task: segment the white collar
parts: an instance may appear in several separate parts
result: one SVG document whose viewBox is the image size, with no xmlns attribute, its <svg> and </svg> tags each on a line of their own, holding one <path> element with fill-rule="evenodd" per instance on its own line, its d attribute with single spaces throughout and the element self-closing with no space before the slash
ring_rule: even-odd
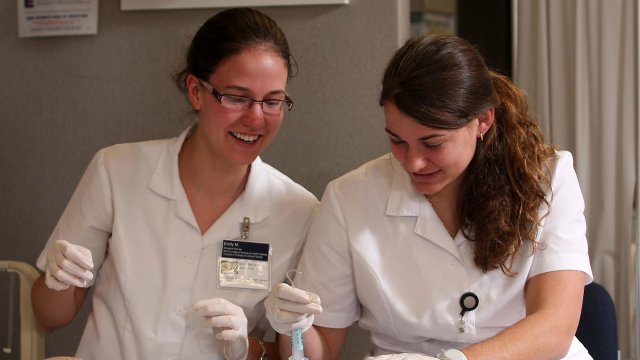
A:
<svg viewBox="0 0 640 360">
<path fill-rule="evenodd" d="M 188 203 L 179 175 L 178 158 L 179 153 L 185 140 L 195 127 L 191 126 L 174 139 L 161 156 L 148 184 L 149 189 L 160 195 L 169 199 Z M 244 192 L 240 196 L 232 206 L 240 206 L 239 210 L 248 217 L 250 217 L 252 223 L 256 223 L 261 221 L 271 212 L 270 189 L 270 183 L 267 177 L 269 169 L 267 164 L 263 163 L 258 156 L 251 165 L 250 172 Z"/>
<path fill-rule="evenodd" d="M 426 199 L 423 194 L 419 193 L 412 184 L 409 176 L 396 158 L 389 153 L 389 159 L 393 174 L 388 201 L 385 214 L 389 216 L 413 216 L 417 217 L 414 233 L 434 243 L 452 254 L 459 259 L 461 258 L 456 242 L 452 239 L 431 205 Z M 456 237 L 456 241 L 463 235 L 459 232 Z"/>
</svg>

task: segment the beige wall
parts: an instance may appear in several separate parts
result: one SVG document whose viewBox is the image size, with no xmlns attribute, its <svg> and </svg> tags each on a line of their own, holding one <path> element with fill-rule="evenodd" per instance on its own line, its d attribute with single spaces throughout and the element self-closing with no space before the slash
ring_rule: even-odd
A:
<svg viewBox="0 0 640 360">
<path fill-rule="evenodd" d="M 201 23 L 219 9 L 121 12 L 117 0 L 100 0 L 98 35 L 90 36 L 18 39 L 16 0 L 0 0 L 0 205 L 0 260 L 20 260 L 33 264 L 67 202 L 91 156 L 100 148 L 116 143 L 176 136 L 189 120 L 187 104 L 170 81 L 170 73 L 179 68 L 190 37 Z M 267 7 L 261 9 L 276 19 L 287 33 L 301 71 L 290 83 L 290 93 L 295 100 L 295 110 L 287 114 L 279 135 L 263 158 L 320 197 L 327 182 L 362 163 L 387 151 L 381 110 L 377 105 L 380 77 L 386 62 L 408 32 L 408 0 L 352 0 L 349 5 Z M 85 320 L 84 315 L 66 328 L 47 336 L 47 355 L 68 355 L 73 352 Z M 0 298 L 0 342 L 5 346 L 7 331 L 7 295 Z M 0 273 L 0 293 L 6 294 L 6 276 Z"/>
</svg>

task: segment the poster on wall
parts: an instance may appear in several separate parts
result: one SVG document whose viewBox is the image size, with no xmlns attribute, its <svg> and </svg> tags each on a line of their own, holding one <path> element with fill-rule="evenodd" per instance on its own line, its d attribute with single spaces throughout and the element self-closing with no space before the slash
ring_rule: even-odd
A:
<svg viewBox="0 0 640 360">
<path fill-rule="evenodd" d="M 199 8 L 229 7 L 248 6 L 276 6 L 299 5 L 315 5 L 348 4 L 350 0 L 121 0 L 121 10 L 149 10 L 172 9 Z"/>
<path fill-rule="evenodd" d="M 97 22 L 98 0 L 18 0 L 18 29 L 19 37 L 38 37 L 55 36 L 78 35 L 88 35 L 97 33 Z"/>
</svg>

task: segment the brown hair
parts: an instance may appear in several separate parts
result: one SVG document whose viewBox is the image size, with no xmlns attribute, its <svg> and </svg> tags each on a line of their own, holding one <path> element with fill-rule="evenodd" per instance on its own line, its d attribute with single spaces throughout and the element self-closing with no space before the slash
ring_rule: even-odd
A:
<svg viewBox="0 0 640 360">
<path fill-rule="evenodd" d="M 537 243 L 535 239 L 540 222 L 539 209 L 542 204 L 550 206 L 546 196 L 551 190 L 550 175 L 546 168 L 555 151 L 552 147 L 545 145 L 542 130 L 529 115 L 526 94 L 506 77 L 488 69 L 484 60 L 476 48 L 463 39 L 451 36 L 424 36 L 411 39 L 395 53 L 387 67 L 383 79 L 380 105 L 387 101 L 422 125 L 444 129 L 462 128 L 486 109 L 495 108 L 495 123 L 484 135 L 484 141 L 478 142 L 475 155 L 465 172 L 459 206 L 461 227 L 465 236 L 475 243 L 474 263 L 485 272 L 499 268 L 506 274 L 511 274 L 514 257 L 526 241 L 531 242 L 535 251 Z"/>
<path fill-rule="evenodd" d="M 291 54 L 286 36 L 274 20 L 260 11 L 249 8 L 232 8 L 220 12 L 210 18 L 199 28 L 191 42 L 187 55 L 185 68 L 174 75 L 174 79 L 177 85 L 182 91 L 186 92 L 185 83 L 186 77 L 191 74 L 200 79 L 207 80 L 210 75 L 215 72 L 218 67 L 224 60 L 249 48 L 266 46 L 271 48 L 284 60 L 289 76 L 293 76 L 293 72 L 296 67 L 296 63 Z"/>
</svg>

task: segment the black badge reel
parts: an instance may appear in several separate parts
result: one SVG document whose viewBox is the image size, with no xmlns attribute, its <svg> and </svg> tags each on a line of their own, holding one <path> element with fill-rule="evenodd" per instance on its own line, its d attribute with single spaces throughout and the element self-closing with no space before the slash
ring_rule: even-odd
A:
<svg viewBox="0 0 640 360">
<path fill-rule="evenodd" d="M 460 316 L 458 323 L 458 332 L 463 335 L 466 331 L 466 324 L 463 318 L 466 312 L 473 311 L 478 307 L 479 303 L 479 299 L 477 295 L 472 292 L 466 292 L 461 295 L 459 302 L 461 307 Z"/>
</svg>

